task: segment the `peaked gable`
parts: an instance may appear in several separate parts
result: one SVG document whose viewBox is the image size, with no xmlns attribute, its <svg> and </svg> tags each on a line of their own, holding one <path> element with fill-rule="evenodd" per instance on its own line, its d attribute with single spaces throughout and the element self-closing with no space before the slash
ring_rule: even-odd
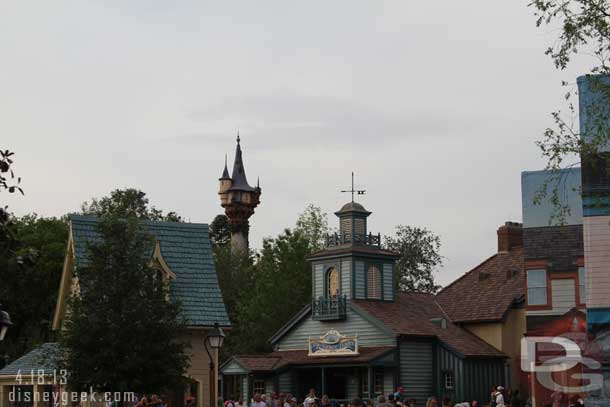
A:
<svg viewBox="0 0 610 407">
<path fill-rule="evenodd" d="M 171 278 L 169 282 L 170 295 L 181 302 L 183 315 L 187 320 L 189 326 L 211 326 L 215 323 L 230 327 L 230 323 L 218 282 L 209 239 L 208 224 L 202 224 L 154 221 L 143 221 L 143 226 L 157 241 L 150 260 L 161 265 Z M 101 238 L 97 229 L 100 219 L 93 216 L 71 215 L 70 220 L 70 229 L 69 248 L 64 269 L 54 324 L 54 329 L 58 328 L 58 320 L 65 311 L 65 298 L 69 295 L 67 287 L 71 282 L 72 271 L 71 262 L 76 269 L 86 265 L 88 261 L 87 243 L 99 242 Z"/>
</svg>

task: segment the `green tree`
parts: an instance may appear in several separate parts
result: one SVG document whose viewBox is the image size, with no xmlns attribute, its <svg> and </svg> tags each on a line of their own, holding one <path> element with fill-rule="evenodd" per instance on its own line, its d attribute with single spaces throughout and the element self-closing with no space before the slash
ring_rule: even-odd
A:
<svg viewBox="0 0 610 407">
<path fill-rule="evenodd" d="M 70 310 L 60 339 L 62 367 L 70 371 L 69 382 L 72 389 L 81 390 L 90 386 L 101 391 L 155 392 L 181 384 L 183 374 L 187 366 L 186 345 L 180 339 L 183 331 L 179 304 L 169 300 L 169 288 L 161 272 L 149 267 L 149 258 L 154 242 L 136 219 L 121 220 L 116 216 L 106 216 L 98 226 L 100 241 L 88 246 L 88 264 L 78 269 L 79 294 L 71 297 L 68 305 Z"/>
<path fill-rule="evenodd" d="M 547 162 L 546 168 L 551 171 L 551 177 L 542 185 L 535 198 L 535 204 L 547 199 L 553 204 L 554 210 L 550 222 L 555 223 L 563 223 L 572 209 L 562 202 L 561 196 L 565 189 L 563 176 L 559 170 L 579 165 L 578 160 L 596 161 L 602 166 L 610 168 L 600 154 L 610 144 L 610 129 L 608 125 L 610 116 L 610 82 L 593 75 L 591 79 L 591 87 L 600 96 L 592 106 L 587 107 L 589 120 L 594 125 L 587 129 L 587 137 L 581 137 L 584 130 L 575 126 L 576 109 L 572 101 L 577 92 L 573 83 L 564 81 L 562 85 L 566 88 L 567 109 L 551 112 L 554 125 L 545 129 L 543 137 L 536 143 Z M 558 35 L 545 52 L 552 60 L 556 68 L 563 71 L 578 54 L 594 57 L 589 74 L 610 74 L 610 0 L 533 0 L 528 5 L 535 10 L 536 26 L 550 26 Z"/>
<path fill-rule="evenodd" d="M 231 227 L 230 222 L 227 216 L 223 214 L 220 214 L 215 217 L 210 225 L 210 240 L 214 246 L 224 246 L 230 243 L 231 237 Z"/>
<path fill-rule="evenodd" d="M 276 238 L 264 240 L 262 249 L 253 268 L 254 278 L 254 286 L 239 303 L 234 321 L 234 328 L 227 342 L 235 349 L 242 353 L 260 353 L 270 351 L 269 338 L 297 312 L 311 301 L 311 271 L 305 257 L 310 253 L 310 241 L 299 232 L 287 229 Z"/>
<path fill-rule="evenodd" d="M 412 291 L 434 293 L 441 287 L 434 283 L 434 273 L 438 268 L 442 266 L 443 259 L 439 252 L 441 243 L 439 237 L 425 228 L 414 227 L 403 225 L 397 225 L 395 236 L 385 236 L 384 248 L 399 254 L 399 258 L 396 264 L 396 271 L 395 275 L 398 289 L 404 292 L 408 292 Z"/>
<path fill-rule="evenodd" d="M 45 218 L 33 214 L 17 218 L 12 218 L 11 222 L 15 237 L 11 249 L 0 255 L 0 297 L 4 305 L 10 312 L 14 323 L 3 343 L 3 351 L 12 359 L 22 355 L 38 344 L 51 340 L 51 326 L 64 259 L 68 234 L 67 219 Z"/>
<path fill-rule="evenodd" d="M 328 215 L 319 207 L 309 204 L 304 211 L 304 212 L 300 214 L 296 222 L 295 230 L 301 233 L 309 242 L 311 251 L 314 252 L 323 249 L 326 243 L 326 237 L 330 231 L 328 224 Z"/>
<path fill-rule="evenodd" d="M 165 213 L 161 210 L 149 204 L 149 200 L 145 192 L 134 188 L 112 190 L 109 196 L 98 198 L 93 198 L 89 201 L 82 204 L 81 211 L 84 215 L 94 215 L 98 216 L 105 215 L 110 215 L 124 218 L 133 217 L 144 220 L 163 221 L 181 222 L 182 218 L 175 212 L 171 212 Z"/>
</svg>

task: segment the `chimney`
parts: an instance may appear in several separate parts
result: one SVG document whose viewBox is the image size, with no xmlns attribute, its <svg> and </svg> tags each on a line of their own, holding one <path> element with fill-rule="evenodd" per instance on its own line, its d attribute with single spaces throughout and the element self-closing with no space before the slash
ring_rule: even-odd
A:
<svg viewBox="0 0 610 407">
<path fill-rule="evenodd" d="M 497 231 L 498 243 L 498 252 L 508 252 L 514 248 L 518 247 L 523 245 L 523 232 L 522 223 L 512 222 L 508 221 L 503 225 L 499 227 Z"/>
</svg>

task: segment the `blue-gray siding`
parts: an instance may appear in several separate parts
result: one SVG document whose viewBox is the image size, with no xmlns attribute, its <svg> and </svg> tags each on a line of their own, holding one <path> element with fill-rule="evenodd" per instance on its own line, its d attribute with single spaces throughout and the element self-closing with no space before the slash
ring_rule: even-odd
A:
<svg viewBox="0 0 610 407">
<path fill-rule="evenodd" d="M 465 401 L 463 387 L 463 376 L 464 364 L 463 360 L 440 344 L 437 348 L 437 369 L 438 375 L 437 379 L 438 389 L 436 393 L 441 398 L 448 397 L 456 402 Z M 445 372 L 452 372 L 454 383 L 453 389 L 447 389 L 445 381 Z"/>
<path fill-rule="evenodd" d="M 313 279 L 313 290 L 314 298 L 318 299 L 317 298 L 324 295 L 324 269 L 323 265 L 319 264 L 314 266 L 313 276 L 312 281 Z"/>
<path fill-rule="evenodd" d="M 464 361 L 464 374 L 463 376 L 464 400 L 481 400 L 483 404 L 488 404 L 490 396 L 490 389 L 501 384 L 505 384 L 504 379 L 504 366 L 501 360 L 492 361 L 486 360 L 472 360 L 468 359 Z"/>
<path fill-rule="evenodd" d="M 281 373 L 278 378 L 278 382 L 279 390 L 280 392 L 293 393 L 294 391 L 292 384 L 292 371 L 286 371 L 282 373 Z"/>
<path fill-rule="evenodd" d="M 400 344 L 400 385 L 407 389 L 410 397 L 416 398 L 417 404 L 424 405 L 427 398 L 434 394 L 433 344 L 429 341 L 419 341 L 403 340 Z"/>
<path fill-rule="evenodd" d="M 355 299 L 364 299 L 366 294 L 365 287 L 365 277 L 364 262 L 360 261 L 355 261 L 355 270 L 354 274 L 355 282 Z"/>
<path fill-rule="evenodd" d="M 320 337 L 331 329 L 335 329 L 344 335 L 352 336 L 358 334 L 359 342 L 359 346 L 391 346 L 395 345 L 395 339 L 393 335 L 389 335 L 355 312 L 352 308 L 348 306 L 346 319 L 342 321 L 328 321 L 328 322 L 312 320 L 309 315 L 307 316 L 282 338 L 275 346 L 277 350 L 302 350 L 307 349 L 309 337 Z"/>
<path fill-rule="evenodd" d="M 351 298 L 351 283 L 350 285 L 351 277 L 351 260 L 341 260 L 341 294 L 346 296 L 347 299 Z"/>
<path fill-rule="evenodd" d="M 393 280 L 394 278 L 393 273 L 393 269 L 392 264 L 387 263 L 383 265 L 383 291 L 385 300 L 394 300 L 394 288 L 393 290 L 394 285 Z"/>
</svg>

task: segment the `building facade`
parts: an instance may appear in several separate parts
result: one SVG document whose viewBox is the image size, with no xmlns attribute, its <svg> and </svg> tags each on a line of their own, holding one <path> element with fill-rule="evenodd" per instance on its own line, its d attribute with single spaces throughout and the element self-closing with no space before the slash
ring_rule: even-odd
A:
<svg viewBox="0 0 610 407">
<path fill-rule="evenodd" d="M 182 315 L 188 322 L 184 334 L 184 340 L 190 344 L 190 365 L 185 373 L 191 384 L 184 390 L 178 388 L 168 402 L 170 407 L 182 407 L 186 397 L 195 397 L 197 407 L 209 407 L 210 382 L 210 359 L 204 348 L 204 340 L 209 330 L 217 323 L 227 329 L 230 324 L 218 283 L 210 246 L 208 225 L 204 224 L 152 221 L 144 221 L 143 226 L 155 239 L 155 247 L 149 262 L 168 282 L 171 295 L 181 302 Z M 0 370 L 0 407 L 10 406 L 9 391 L 15 387 L 31 394 L 47 391 L 51 387 L 61 384 L 58 379 L 61 374 L 52 356 L 57 344 L 47 343 L 18 359 Z M 79 293 L 77 270 L 87 263 L 87 245 L 100 240 L 97 228 L 100 219 L 90 216 L 70 216 L 69 235 L 66 255 L 53 322 L 53 330 L 60 330 L 65 320 L 69 296 Z M 54 406 L 54 400 L 40 401 L 31 404 L 23 403 L 23 405 Z M 35 381 L 30 378 L 30 371 L 37 376 Z M 218 354 L 211 354 L 217 363 Z M 38 382 L 39 375 L 42 379 L 42 384 Z"/>
<path fill-rule="evenodd" d="M 523 228 L 523 250 L 526 279 L 526 314 L 527 336 L 531 338 L 549 338 L 562 337 L 574 342 L 580 347 L 582 352 L 586 351 L 586 305 L 587 298 L 582 217 L 582 206 L 580 193 L 581 171 L 579 167 L 558 172 L 544 171 L 522 172 Z M 573 376 L 583 372 L 583 366 L 579 364 L 568 370 L 563 369 L 554 376 L 555 385 L 544 384 L 541 375 L 529 372 L 529 392 L 535 407 L 553 403 L 553 399 L 560 398 L 562 403 L 573 397 L 560 391 L 560 386 L 574 385 Z M 562 356 L 561 349 L 554 345 L 542 344 L 536 347 L 535 364 L 554 363 L 558 366 L 563 362 L 548 362 L 552 359 Z M 546 189 L 549 197 L 555 189 L 559 190 L 559 200 L 555 202 L 547 198 L 541 200 L 536 204 L 536 197 Z"/>
<path fill-rule="evenodd" d="M 273 353 L 263 356 L 235 355 L 221 366 L 225 397 L 250 399 L 254 393 L 286 392 L 302 399 L 312 387 L 319 395 L 326 394 L 337 402 L 358 396 L 367 399 L 392 393 L 400 386 L 406 388 L 406 396 L 423 405 L 429 396 L 448 397 L 456 401 L 473 400 L 487 400 L 489 388 L 505 382 L 507 355 L 450 319 L 432 294 L 397 292 L 394 273 L 397 254 L 381 249 L 381 236 L 368 232 L 368 218 L 371 213 L 358 203 L 350 201 L 335 213 L 339 219 L 339 232 L 327 238 L 327 248 L 308 257 L 312 268 L 312 302 L 296 315 L 271 338 Z"/>
</svg>

